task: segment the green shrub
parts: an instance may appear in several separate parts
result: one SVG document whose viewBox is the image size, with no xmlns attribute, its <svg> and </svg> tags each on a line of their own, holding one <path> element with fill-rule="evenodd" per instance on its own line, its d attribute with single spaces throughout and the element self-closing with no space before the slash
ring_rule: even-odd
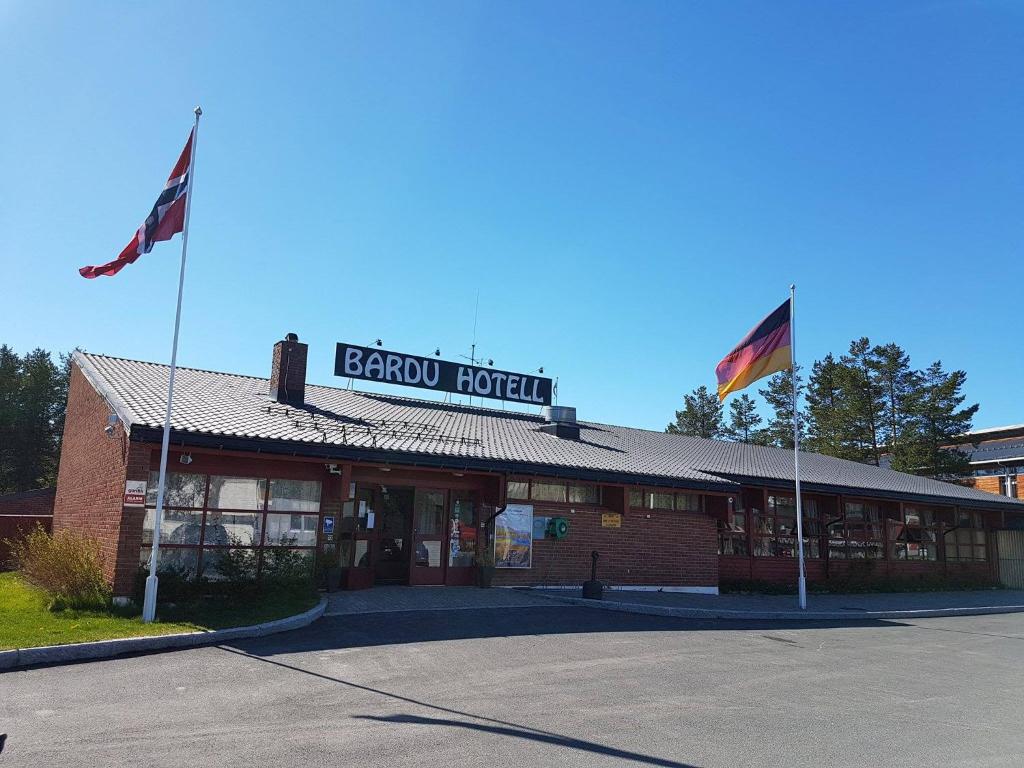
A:
<svg viewBox="0 0 1024 768">
<path fill-rule="evenodd" d="M 16 567 L 28 581 L 45 590 L 50 596 L 51 610 L 76 609 L 104 609 L 110 605 L 111 591 L 103 574 L 101 549 L 96 539 L 74 531 L 61 531 L 51 536 L 39 525 L 21 539 L 6 540 Z"/>
<path fill-rule="evenodd" d="M 313 567 L 312 558 L 307 554 L 282 547 L 274 547 L 264 549 L 262 569 L 260 575 L 261 587 L 270 589 L 296 587 L 313 588 Z"/>
</svg>

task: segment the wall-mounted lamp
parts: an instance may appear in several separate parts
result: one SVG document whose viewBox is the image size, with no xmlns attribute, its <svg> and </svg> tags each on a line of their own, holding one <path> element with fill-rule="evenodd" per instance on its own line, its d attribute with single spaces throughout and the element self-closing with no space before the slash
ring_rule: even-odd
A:
<svg viewBox="0 0 1024 768">
<path fill-rule="evenodd" d="M 105 434 L 109 437 L 113 437 L 115 433 L 115 429 L 119 421 L 119 417 L 115 414 L 110 414 L 107 419 L 107 423 L 104 428 Z"/>
<path fill-rule="evenodd" d="M 184 453 L 179 456 L 179 462 L 184 465 L 189 465 L 194 461 L 190 453 Z"/>
</svg>

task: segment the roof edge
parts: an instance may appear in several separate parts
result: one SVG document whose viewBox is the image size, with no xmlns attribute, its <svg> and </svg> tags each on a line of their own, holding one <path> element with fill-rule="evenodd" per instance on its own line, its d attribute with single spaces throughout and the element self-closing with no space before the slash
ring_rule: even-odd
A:
<svg viewBox="0 0 1024 768">
<path fill-rule="evenodd" d="M 133 425 L 141 421 L 119 395 L 109 386 L 101 372 L 96 368 L 85 353 L 79 350 L 74 350 L 72 360 L 79 368 L 95 391 L 104 399 L 108 406 L 119 418 L 124 426 L 126 432 L 130 437 Z"/>
<path fill-rule="evenodd" d="M 534 464 L 493 459 L 368 449 L 321 443 L 309 443 L 281 440 L 259 440 L 260 450 L 253 450 L 254 439 L 171 430 L 171 445 L 181 447 L 204 447 L 281 456 L 300 456 L 304 457 L 450 469 L 485 471 L 522 475 L 549 476 L 595 482 L 644 485 L 724 492 L 737 492 L 741 486 L 727 479 L 703 481 L 662 476 L 621 473 L 604 470 L 588 470 L 552 464 Z M 139 425 L 131 434 L 132 441 L 159 443 L 162 437 L 162 430 L 148 425 Z"/>
</svg>

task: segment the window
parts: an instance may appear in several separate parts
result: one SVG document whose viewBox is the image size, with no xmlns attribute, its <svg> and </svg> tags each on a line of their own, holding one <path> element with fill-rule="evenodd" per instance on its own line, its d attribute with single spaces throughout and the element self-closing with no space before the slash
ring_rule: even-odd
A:
<svg viewBox="0 0 1024 768">
<path fill-rule="evenodd" d="M 259 567 L 291 574 L 306 567 L 314 553 L 318 537 L 321 484 L 316 481 L 169 473 L 166 480 L 165 505 L 161 527 L 160 568 L 173 568 L 214 579 L 235 576 L 255 577 Z M 156 515 L 155 506 L 158 475 L 151 472 L 143 529 L 143 546 L 140 551 L 140 562 L 147 566 L 150 554 Z M 353 509 L 350 503 L 342 509 L 348 520 L 352 520 Z"/>
<path fill-rule="evenodd" d="M 534 481 L 531 488 L 531 496 L 532 500 L 567 503 L 566 484 L 550 483 Z"/>
<path fill-rule="evenodd" d="M 170 472 L 166 474 L 164 508 L 173 507 L 199 509 L 203 508 L 206 486 L 206 476 L 202 475 Z M 147 506 L 156 506 L 159 483 L 159 472 L 150 472 L 148 485 L 146 502 Z"/>
<path fill-rule="evenodd" d="M 282 511 L 318 513 L 320 508 L 320 501 L 321 485 L 318 481 L 278 480 L 271 479 L 270 486 L 268 509 L 272 511 Z"/>
<path fill-rule="evenodd" d="M 938 541 L 942 526 L 938 521 L 934 510 L 916 506 L 906 505 L 903 510 L 903 520 L 889 520 L 889 536 L 890 558 L 896 560 L 914 560 L 935 561 L 938 557 Z"/>
<path fill-rule="evenodd" d="M 522 500 L 529 499 L 529 481 L 516 481 L 509 481 L 507 484 L 507 497 L 510 499 L 518 499 Z"/>
<path fill-rule="evenodd" d="M 944 534 L 945 556 L 947 561 L 958 562 L 983 561 L 987 560 L 986 535 L 982 518 L 979 513 L 960 511 L 957 517 L 957 526 Z"/>
<path fill-rule="evenodd" d="M 675 494 L 675 509 L 679 511 L 700 512 L 700 496 L 696 494 L 680 493 Z"/>
<path fill-rule="evenodd" d="M 682 492 L 677 493 L 670 490 L 658 490 L 630 489 L 629 494 L 629 504 L 631 508 L 639 509 L 666 510 L 694 512 L 701 512 L 701 496 L 697 494 Z"/>
<path fill-rule="evenodd" d="M 251 478 L 214 476 L 210 480 L 210 490 L 209 507 L 215 509 L 258 510 L 262 509 L 264 504 L 264 483 L 263 479 Z"/>
<path fill-rule="evenodd" d="M 878 559 L 883 556 L 882 535 L 879 507 L 874 504 L 859 502 L 845 502 L 841 512 L 829 515 L 826 524 L 830 559 Z"/>
<path fill-rule="evenodd" d="M 718 521 L 719 545 L 718 551 L 720 555 L 736 555 L 747 556 L 748 550 L 746 520 L 747 516 L 746 509 L 731 509 L 733 504 L 729 503 L 730 509 Z"/>
<path fill-rule="evenodd" d="M 600 487 L 594 485 L 568 485 L 570 503 L 594 505 L 599 505 L 601 501 Z"/>
<path fill-rule="evenodd" d="M 592 484 L 585 484 L 581 483 L 571 484 L 563 482 L 547 481 L 509 480 L 507 484 L 507 499 L 524 500 L 531 499 L 535 501 L 589 505 L 600 505 L 602 499 L 600 486 Z"/>
<path fill-rule="evenodd" d="M 754 538 L 754 555 L 760 557 L 798 557 L 796 509 L 795 497 L 775 495 L 768 495 L 767 509 L 763 513 L 756 508 L 752 510 L 752 522 Z M 819 558 L 821 554 L 820 536 L 821 532 L 821 520 L 818 500 L 804 498 L 802 506 L 803 546 L 805 559 Z"/>
</svg>

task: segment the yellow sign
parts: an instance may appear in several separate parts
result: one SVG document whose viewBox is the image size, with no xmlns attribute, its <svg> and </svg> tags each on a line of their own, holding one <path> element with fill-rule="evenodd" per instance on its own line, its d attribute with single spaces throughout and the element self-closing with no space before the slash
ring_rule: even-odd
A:
<svg viewBox="0 0 1024 768">
<path fill-rule="evenodd" d="M 602 513 L 602 527 L 609 528 L 617 528 L 621 527 L 621 515 L 617 513 Z"/>
</svg>

